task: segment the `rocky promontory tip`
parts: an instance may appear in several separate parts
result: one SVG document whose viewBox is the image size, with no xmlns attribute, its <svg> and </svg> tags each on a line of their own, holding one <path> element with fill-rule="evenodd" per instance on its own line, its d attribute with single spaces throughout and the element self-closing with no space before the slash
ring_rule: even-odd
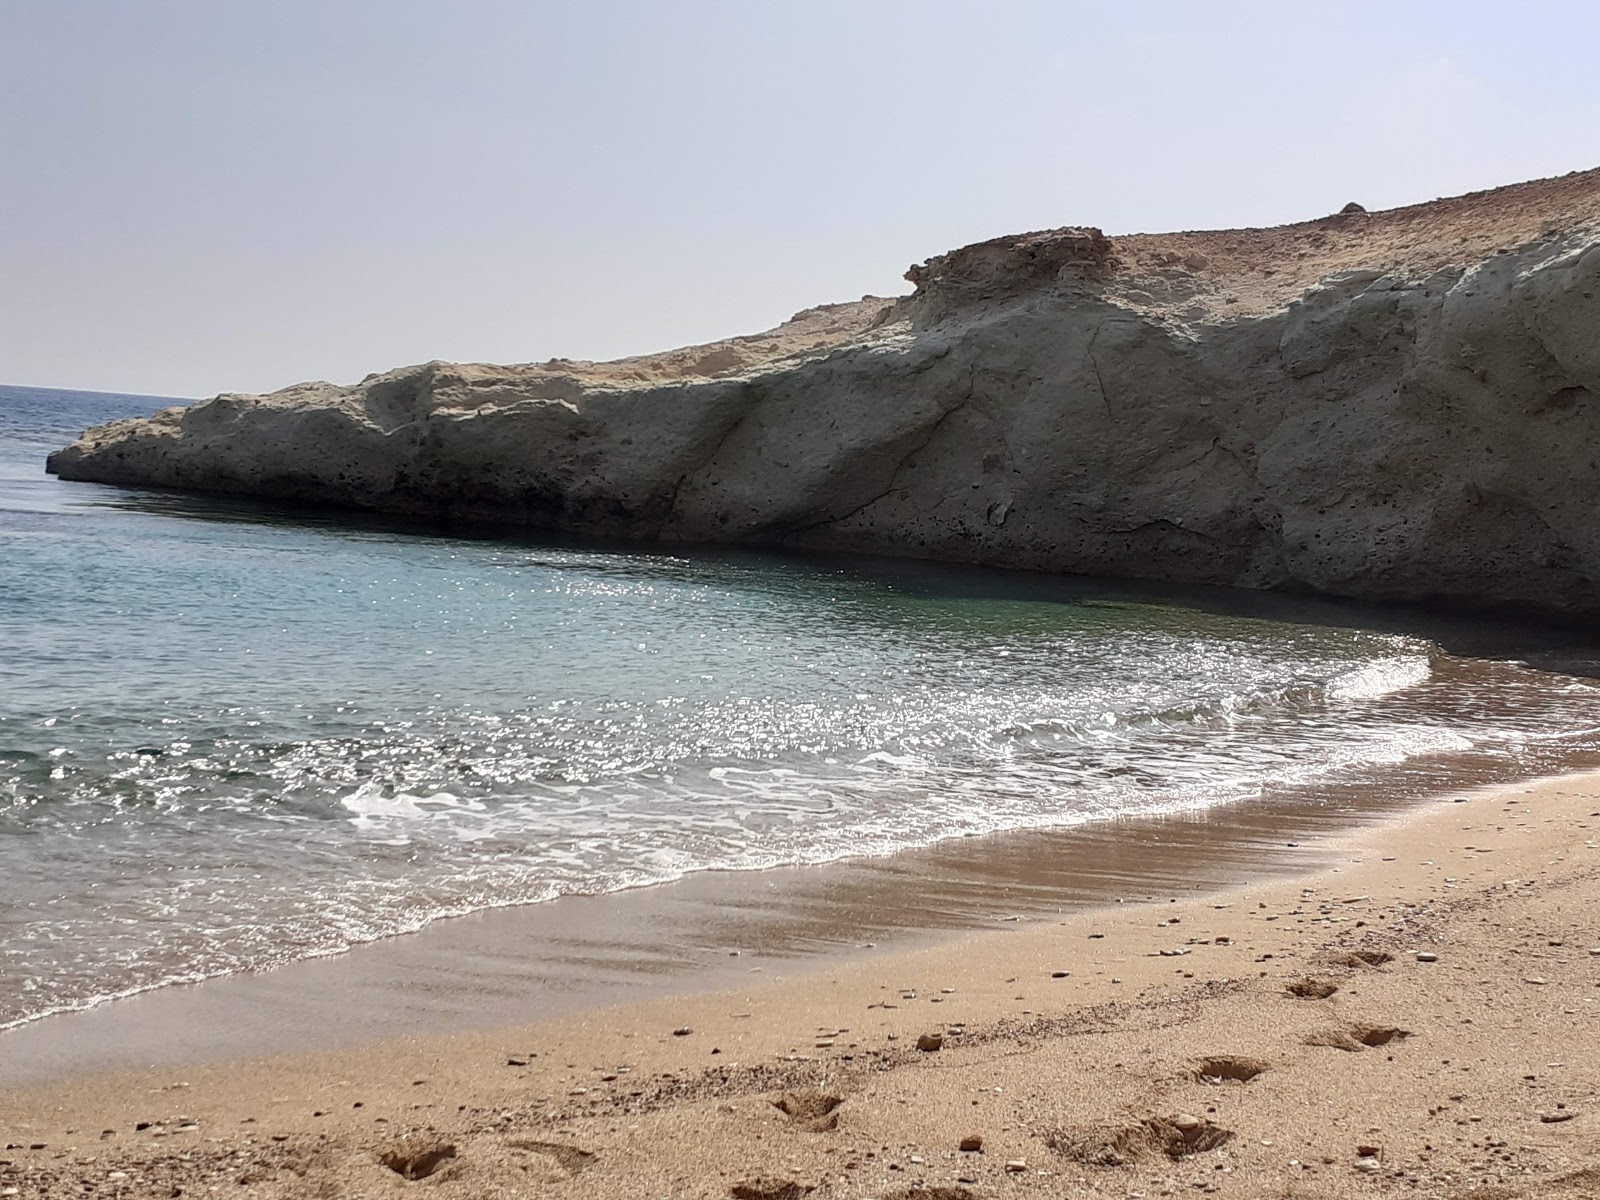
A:
<svg viewBox="0 0 1600 1200">
<path fill-rule="evenodd" d="M 769 333 L 603 365 L 563 360 L 512 366 L 429 364 L 375 375 L 352 387 L 307 383 L 265 396 L 229 396 L 91 430 L 48 462 L 62 478 L 226 492 L 617 537 L 866 551 L 1055 571 L 1585 614 L 1600 612 L 1600 530 L 1590 517 L 1600 425 L 1600 170 L 1398 209 L 1344 212 L 1282 228 L 1106 238 L 1097 228 L 1068 228 L 983 241 L 912 267 L 913 295 L 811 308 Z"/>
</svg>

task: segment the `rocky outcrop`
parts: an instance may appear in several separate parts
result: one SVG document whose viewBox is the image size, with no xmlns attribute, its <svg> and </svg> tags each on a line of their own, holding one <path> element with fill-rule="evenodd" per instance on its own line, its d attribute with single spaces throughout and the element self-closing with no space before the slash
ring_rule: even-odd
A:
<svg viewBox="0 0 1600 1200">
<path fill-rule="evenodd" d="M 1301 589 L 1368 598 L 1511 606 L 1565 613 L 1600 613 L 1600 527 L 1592 513 L 1600 466 L 1600 171 L 1383 213 L 1353 212 L 1283 229 L 1107 239 L 1096 230 L 1068 229 L 986 242 L 912 268 L 913 296 L 813 309 L 767 335 L 615 364 L 551 363 L 506 367 L 434 363 L 373 376 L 352 388 L 309 383 L 266 396 L 229 396 L 91 430 L 48 463 L 63 478 L 240 493 L 623 537 L 846 549 L 1099 575 Z"/>
</svg>

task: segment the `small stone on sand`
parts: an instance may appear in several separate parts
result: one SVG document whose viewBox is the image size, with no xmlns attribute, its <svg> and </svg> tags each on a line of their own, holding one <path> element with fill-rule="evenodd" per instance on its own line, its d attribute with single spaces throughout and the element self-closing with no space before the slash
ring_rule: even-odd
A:
<svg viewBox="0 0 1600 1200">
<path fill-rule="evenodd" d="M 924 1033 L 918 1037 L 916 1046 L 919 1051 L 928 1052 L 939 1051 L 943 1044 L 943 1035 L 939 1033 Z"/>
</svg>

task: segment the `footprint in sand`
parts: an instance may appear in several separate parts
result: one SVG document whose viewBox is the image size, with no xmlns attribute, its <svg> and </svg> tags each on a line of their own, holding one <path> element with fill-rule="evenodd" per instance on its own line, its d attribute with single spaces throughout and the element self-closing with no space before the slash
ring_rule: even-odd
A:
<svg viewBox="0 0 1600 1200">
<path fill-rule="evenodd" d="M 799 1200 L 815 1189 L 815 1185 L 803 1183 L 792 1179 L 758 1176 L 736 1182 L 729 1190 L 734 1200 Z"/>
<path fill-rule="evenodd" d="M 1332 1026 L 1313 1032 L 1305 1038 L 1305 1044 L 1313 1046 L 1326 1046 L 1349 1052 L 1359 1052 L 1368 1049 L 1386 1046 L 1412 1036 L 1410 1031 L 1397 1027 L 1351 1022 Z"/>
<path fill-rule="evenodd" d="M 508 1146 L 513 1149 L 543 1156 L 552 1160 L 570 1176 L 576 1176 L 593 1162 L 596 1156 L 593 1152 L 558 1143 L 524 1139 L 507 1142 Z"/>
<path fill-rule="evenodd" d="M 1127 1125 L 1077 1126 L 1051 1132 L 1046 1137 L 1046 1144 L 1054 1152 L 1074 1162 L 1094 1166 L 1117 1167 L 1158 1156 L 1175 1161 L 1222 1146 L 1235 1136 L 1233 1132 L 1201 1118 L 1181 1114 L 1168 1117 L 1152 1117 Z"/>
<path fill-rule="evenodd" d="M 837 1128 L 839 1119 L 838 1110 L 843 1103 L 843 1098 L 815 1089 L 800 1089 L 784 1093 L 772 1101 L 773 1105 L 788 1116 L 794 1126 L 808 1132 L 827 1132 Z"/>
<path fill-rule="evenodd" d="M 1327 965 L 1356 969 L 1362 969 L 1382 966 L 1393 961 L 1394 956 L 1388 952 L 1373 950 L 1357 950 L 1346 952 L 1334 952 L 1320 956 L 1318 961 Z"/>
<path fill-rule="evenodd" d="M 432 1176 L 446 1163 L 456 1157 L 457 1151 L 453 1144 L 433 1139 L 396 1142 L 378 1151 L 378 1159 L 381 1164 L 407 1180 L 420 1180 Z"/>
<path fill-rule="evenodd" d="M 1236 1056 L 1212 1056 L 1200 1060 L 1191 1070 L 1191 1077 L 1197 1082 L 1218 1085 L 1230 1082 L 1248 1083 L 1268 1070 L 1268 1064 L 1258 1059 Z"/>
<path fill-rule="evenodd" d="M 1286 991 L 1291 995 L 1302 999 L 1321 1000 L 1329 998 L 1340 989 L 1333 981 L 1308 977 L 1292 981 L 1286 985 Z"/>
</svg>

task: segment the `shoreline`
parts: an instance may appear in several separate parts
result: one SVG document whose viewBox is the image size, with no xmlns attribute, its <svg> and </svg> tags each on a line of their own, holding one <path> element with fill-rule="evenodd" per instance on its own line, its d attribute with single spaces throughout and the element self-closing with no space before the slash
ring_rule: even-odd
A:
<svg viewBox="0 0 1600 1200">
<path fill-rule="evenodd" d="M 378 1159 L 396 1136 L 453 1147 L 427 1185 L 441 1196 L 510 1196 L 529 1186 L 569 1195 L 724 1195 L 743 1178 L 762 1196 L 886 1195 L 920 1181 L 978 1195 L 999 1188 L 1088 1196 L 1202 1186 L 1241 1195 L 1358 1195 L 1400 1179 L 1414 1195 L 1459 1195 L 1471 1179 L 1502 1189 L 1477 1195 L 1582 1195 L 1600 1176 L 1600 1153 L 1589 1148 L 1600 1110 L 1600 924 L 1600 772 L 1495 787 L 1413 809 L 1327 838 L 1311 871 L 1150 902 L 1093 907 L 853 959 L 812 960 L 796 973 L 717 991 L 674 992 L 501 1029 L 414 1036 L 316 1053 L 153 1068 L 0 1090 L 1 1185 L 43 1194 L 169 1195 L 172 1186 L 225 1195 L 387 1195 L 406 1181 Z M 803 1121 L 837 1126 L 808 1133 L 770 1102 L 794 1087 L 819 1088 L 843 1103 Z M 1249 1082 L 1195 1082 L 1200 1065 L 1235 1074 L 1254 1063 L 1269 1069 Z M 1323 1000 L 1289 996 L 1283 988 L 1307 976 L 1338 989 Z M 1357 948 L 1396 956 L 1375 969 L 1348 957 Z M 1371 1051 L 1361 1040 L 1402 1026 L 1411 1032 Z M 911 1049 L 921 1034 L 943 1036 L 939 1052 Z M 978 1154 L 955 1148 L 968 1134 L 986 1139 Z"/>
<path fill-rule="evenodd" d="M 1129 815 L 1052 828 L 1004 830 L 871 856 L 743 871 L 699 870 L 672 882 L 495 908 L 433 921 L 419 930 L 272 967 L 162 985 L 0 1029 L 0 1087 L 56 1082 L 155 1064 L 174 1067 L 296 1053 L 346 1050 L 394 1039 L 480 1032 L 518 1025 L 535 1012 L 545 1019 L 578 1015 L 615 1004 L 736 987 L 752 976 L 801 977 L 834 965 L 945 944 L 982 930 L 1007 929 L 1152 896 L 1204 894 L 1314 871 L 1347 835 L 1465 791 L 1600 768 L 1600 749 L 1561 738 L 1527 745 L 1514 764 L 1494 753 L 1451 751 L 1368 767 L 1332 782 L 1280 788 L 1266 796 L 1157 815 Z"/>
</svg>

